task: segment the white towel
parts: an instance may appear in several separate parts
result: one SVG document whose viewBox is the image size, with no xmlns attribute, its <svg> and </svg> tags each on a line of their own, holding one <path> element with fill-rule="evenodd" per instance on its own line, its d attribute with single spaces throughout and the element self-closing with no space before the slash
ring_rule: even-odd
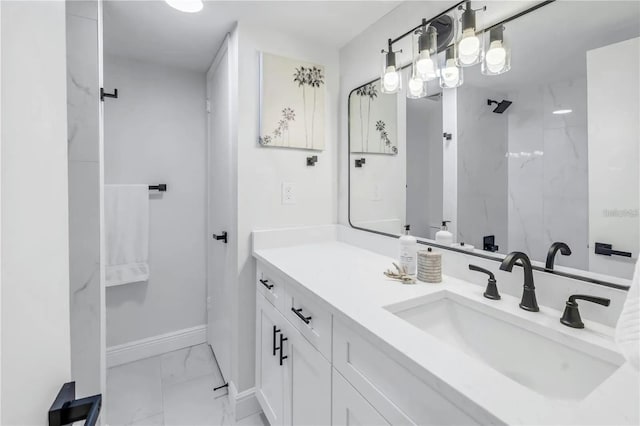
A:
<svg viewBox="0 0 640 426">
<path fill-rule="evenodd" d="M 148 256 L 149 238 L 149 194 L 147 185 L 105 185 L 105 220 L 106 242 L 106 286 L 113 286 L 148 280 L 149 276 Z"/>
<path fill-rule="evenodd" d="M 635 268 L 634 277 L 626 298 L 621 315 L 616 326 L 615 339 L 626 360 L 636 369 L 640 371 L 640 261 L 638 261 Z"/>
</svg>

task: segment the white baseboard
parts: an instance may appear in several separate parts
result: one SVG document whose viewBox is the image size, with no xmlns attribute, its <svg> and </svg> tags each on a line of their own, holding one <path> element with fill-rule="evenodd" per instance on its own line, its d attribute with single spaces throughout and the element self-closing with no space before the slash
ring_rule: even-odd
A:
<svg viewBox="0 0 640 426">
<path fill-rule="evenodd" d="M 246 417 L 262 412 L 262 410 L 256 397 L 254 387 L 238 393 L 236 386 L 233 382 L 229 382 L 229 399 L 235 416 L 236 422 Z"/>
<path fill-rule="evenodd" d="M 201 325 L 147 338 L 107 348 L 107 357 L 106 355 L 107 368 L 162 354 L 195 345 L 201 344 L 206 342 L 206 325 Z"/>
</svg>

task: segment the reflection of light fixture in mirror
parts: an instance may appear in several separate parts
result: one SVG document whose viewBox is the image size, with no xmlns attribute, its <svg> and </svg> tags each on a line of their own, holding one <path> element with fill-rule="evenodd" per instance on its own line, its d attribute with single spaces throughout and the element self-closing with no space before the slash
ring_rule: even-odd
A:
<svg viewBox="0 0 640 426">
<path fill-rule="evenodd" d="M 426 96 L 426 82 L 421 79 L 416 73 L 415 67 L 413 67 L 412 75 L 410 77 L 408 81 L 407 88 L 407 97 L 414 99 L 421 98 Z"/>
<path fill-rule="evenodd" d="M 397 93 L 401 87 L 402 81 L 399 69 L 396 64 L 396 52 L 393 52 L 392 47 L 392 40 L 388 39 L 388 51 L 382 51 L 383 55 L 383 65 L 381 79 L 381 92 L 386 93 Z"/>
<path fill-rule="evenodd" d="M 501 24 L 500 26 L 492 28 L 488 31 L 489 37 L 489 48 L 485 53 L 481 68 L 481 72 L 485 75 L 498 75 L 506 72 L 510 70 L 510 50 L 508 46 L 505 42 L 503 33 L 504 28 Z"/>
<path fill-rule="evenodd" d="M 462 66 L 469 66 L 477 64 L 481 58 L 483 39 L 476 34 L 477 20 L 477 11 L 484 11 L 484 8 L 476 10 L 471 8 L 471 2 L 467 1 L 464 6 L 459 6 L 458 10 L 463 10 L 461 18 L 462 27 L 460 37 L 457 43 L 457 56 L 458 64 Z"/>
<path fill-rule="evenodd" d="M 165 0 L 165 2 L 175 9 L 184 12 L 189 13 L 193 13 L 200 12 L 203 8 L 203 0 Z"/>
<path fill-rule="evenodd" d="M 443 88 L 454 88 L 462 85 L 463 77 L 462 69 L 457 64 L 455 60 L 455 45 L 448 48 L 445 53 L 445 60 L 440 73 L 440 86 Z"/>
<path fill-rule="evenodd" d="M 437 78 L 437 31 L 435 27 L 427 26 L 426 19 L 422 19 L 422 27 L 414 32 L 414 40 L 413 44 L 414 52 L 413 56 L 414 64 L 417 74 L 423 81 L 430 81 Z"/>
<path fill-rule="evenodd" d="M 568 114 L 572 112 L 572 109 L 560 109 L 552 112 L 553 114 L 557 115 L 561 115 Z"/>
</svg>

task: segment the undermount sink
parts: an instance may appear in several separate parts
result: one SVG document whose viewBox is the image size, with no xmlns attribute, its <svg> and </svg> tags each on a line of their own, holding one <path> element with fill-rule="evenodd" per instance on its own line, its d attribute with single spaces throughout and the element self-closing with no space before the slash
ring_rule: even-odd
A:
<svg viewBox="0 0 640 426">
<path fill-rule="evenodd" d="M 566 400 L 582 400 L 619 367 L 616 363 L 573 348 L 544 336 L 545 327 L 535 323 L 528 324 L 527 328 L 517 325 L 522 319 L 453 293 L 443 291 L 424 300 L 388 306 L 387 310 L 428 334 L 478 360 L 504 375 L 538 393 L 551 398 Z"/>
</svg>

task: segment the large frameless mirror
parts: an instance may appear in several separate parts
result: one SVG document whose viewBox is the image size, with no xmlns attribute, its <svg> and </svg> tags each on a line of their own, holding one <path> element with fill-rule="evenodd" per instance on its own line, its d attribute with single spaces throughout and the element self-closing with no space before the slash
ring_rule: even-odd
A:
<svg viewBox="0 0 640 426">
<path fill-rule="evenodd" d="M 352 91 L 349 98 L 349 131 L 350 222 L 354 227 L 395 236 L 409 223 L 413 234 L 432 243 L 445 220 L 454 242 L 446 247 L 496 259 L 511 251 L 524 251 L 542 268 L 553 242 L 563 242 L 571 249 L 558 251 L 553 269 L 597 281 L 624 285 L 631 277 L 640 249 L 640 123 L 640 70 L 640 3 L 621 1 L 576 1 L 572 2 L 544 2 L 526 13 L 510 13 L 514 19 L 495 19 L 509 2 L 465 2 L 447 12 L 456 35 L 444 45 L 428 21 L 399 42 L 385 46 L 381 77 Z"/>
</svg>

